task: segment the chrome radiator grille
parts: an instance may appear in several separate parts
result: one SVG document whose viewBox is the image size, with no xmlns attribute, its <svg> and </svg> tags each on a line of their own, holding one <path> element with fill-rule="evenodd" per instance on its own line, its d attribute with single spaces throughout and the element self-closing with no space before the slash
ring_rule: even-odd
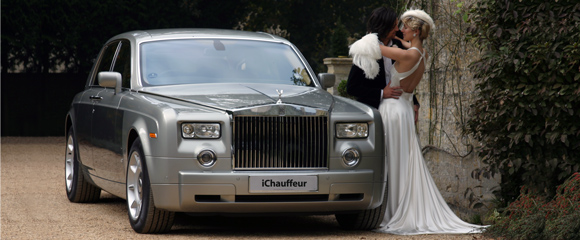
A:
<svg viewBox="0 0 580 240">
<path fill-rule="evenodd" d="M 327 155 L 328 143 L 328 125 L 326 116 L 234 116 L 234 169 L 243 170 L 288 169 L 325 169 L 328 165 Z"/>
</svg>

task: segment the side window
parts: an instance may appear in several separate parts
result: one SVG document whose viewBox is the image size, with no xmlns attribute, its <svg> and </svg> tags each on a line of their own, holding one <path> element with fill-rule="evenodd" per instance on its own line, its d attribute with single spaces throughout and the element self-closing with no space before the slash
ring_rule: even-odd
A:
<svg viewBox="0 0 580 240">
<path fill-rule="evenodd" d="M 98 81 L 97 78 L 98 72 L 105 71 L 111 71 L 111 66 L 119 41 L 116 41 L 111 43 L 104 47 L 101 58 L 100 59 L 99 64 L 96 69 L 96 72 L 93 79 L 92 84 L 93 85 L 98 85 Z"/>
<path fill-rule="evenodd" d="M 117 57 L 114 64 L 113 71 L 121 73 L 122 77 L 122 88 L 130 88 L 131 70 L 131 53 L 130 42 L 126 40 L 122 40 L 119 52 L 118 51 Z"/>
</svg>

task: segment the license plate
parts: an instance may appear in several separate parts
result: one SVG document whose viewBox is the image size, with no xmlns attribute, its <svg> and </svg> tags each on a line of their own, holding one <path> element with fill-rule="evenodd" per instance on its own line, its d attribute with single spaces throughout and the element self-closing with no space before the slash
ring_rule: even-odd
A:
<svg viewBox="0 0 580 240">
<path fill-rule="evenodd" d="M 252 192 L 312 192 L 318 190 L 318 182 L 317 176 L 249 176 L 249 191 Z"/>
</svg>

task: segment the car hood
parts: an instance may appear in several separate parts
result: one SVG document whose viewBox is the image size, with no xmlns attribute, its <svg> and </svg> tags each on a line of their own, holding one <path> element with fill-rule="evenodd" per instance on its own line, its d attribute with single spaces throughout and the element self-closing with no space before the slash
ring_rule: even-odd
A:
<svg viewBox="0 0 580 240">
<path fill-rule="evenodd" d="M 333 96 L 329 93 L 318 88 L 310 87 L 273 84 L 240 84 L 236 83 L 218 84 L 205 84 L 177 85 L 153 87 L 146 87 L 139 91 L 140 92 L 164 96 L 180 100 L 217 108 L 225 110 L 232 110 L 263 105 L 276 104 L 280 100 L 282 104 L 287 104 L 303 106 L 329 111 L 332 107 L 334 102 Z"/>
</svg>

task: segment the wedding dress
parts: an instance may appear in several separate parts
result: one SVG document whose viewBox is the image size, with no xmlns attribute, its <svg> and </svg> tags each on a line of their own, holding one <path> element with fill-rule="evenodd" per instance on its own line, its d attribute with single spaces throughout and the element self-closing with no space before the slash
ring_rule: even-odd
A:
<svg viewBox="0 0 580 240">
<path fill-rule="evenodd" d="M 415 131 L 414 115 L 412 93 L 403 92 L 399 99 L 384 99 L 378 108 L 383 120 L 387 153 L 388 183 L 388 191 L 387 208 L 381 227 L 376 231 L 402 235 L 429 234 L 446 233 L 480 233 L 482 226 L 467 223 L 458 218 L 445 202 L 431 176 L 423 157 Z M 415 66 L 408 72 L 400 73 L 393 67 L 391 71 L 391 87 L 400 86 L 400 82 L 414 72 L 425 58 L 424 53 L 413 47 L 409 51 L 417 50 L 421 53 L 421 57 Z"/>
</svg>

